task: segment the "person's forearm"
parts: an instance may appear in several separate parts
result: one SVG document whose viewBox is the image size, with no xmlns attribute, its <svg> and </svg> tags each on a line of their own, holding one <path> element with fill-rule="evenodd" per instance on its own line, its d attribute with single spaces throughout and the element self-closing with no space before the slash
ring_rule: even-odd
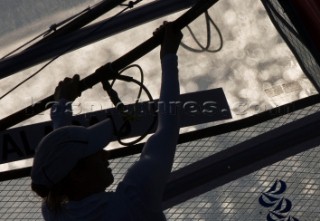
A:
<svg viewBox="0 0 320 221">
<path fill-rule="evenodd" d="M 158 115 L 158 125 L 156 133 L 148 140 L 143 150 L 142 154 L 162 164 L 161 168 L 163 168 L 165 172 L 170 172 L 173 161 L 174 155 L 176 149 L 176 145 L 179 133 L 179 122 L 180 114 L 178 100 L 179 102 L 180 88 L 179 90 L 178 67 L 178 57 L 174 54 L 168 54 L 161 59 L 162 68 L 162 79 L 159 102 L 158 106 L 159 110 Z"/>
<path fill-rule="evenodd" d="M 157 156 L 153 156 L 157 158 L 164 164 L 163 168 L 167 167 L 166 171 L 170 172 L 173 162 L 176 149 L 176 144 L 178 139 L 179 131 L 179 121 L 180 117 L 179 102 L 180 90 L 179 86 L 178 65 L 178 58 L 176 54 L 167 54 L 161 59 L 162 69 L 162 79 L 159 102 L 158 125 L 156 136 L 163 137 L 160 139 L 164 139 L 167 141 L 163 141 L 160 149 L 158 146 L 158 150 L 155 150 Z"/>
<path fill-rule="evenodd" d="M 52 121 L 54 130 L 61 127 L 66 126 L 71 124 L 72 116 L 72 107 L 71 102 L 68 101 L 64 99 L 60 99 L 59 101 L 55 102 L 51 108 L 51 110 L 50 114 Z"/>
<path fill-rule="evenodd" d="M 167 54 L 161 59 L 162 69 L 162 80 L 160 94 L 159 102 L 158 129 L 159 131 L 163 128 L 178 129 L 179 125 L 179 109 L 178 111 L 179 105 L 179 99 L 180 93 L 178 71 L 178 58 L 176 54 Z"/>
<path fill-rule="evenodd" d="M 178 68 L 178 58 L 176 54 L 167 54 L 161 59 L 162 73 L 162 80 L 160 92 L 160 100 L 163 101 L 177 101 L 178 98 L 179 100 L 180 91 L 179 87 Z"/>
</svg>

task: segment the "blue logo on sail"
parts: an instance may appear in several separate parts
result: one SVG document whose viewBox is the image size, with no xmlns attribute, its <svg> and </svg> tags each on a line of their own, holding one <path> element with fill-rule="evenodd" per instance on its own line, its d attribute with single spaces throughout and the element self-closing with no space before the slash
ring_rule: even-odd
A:
<svg viewBox="0 0 320 221">
<path fill-rule="evenodd" d="M 259 203 L 264 207 L 269 208 L 273 208 L 273 210 L 269 210 L 269 212 L 267 216 L 267 221 L 300 221 L 296 218 L 288 215 L 292 208 L 292 202 L 288 199 L 283 197 L 282 194 L 286 191 L 287 187 L 286 183 L 284 181 L 280 180 L 276 180 L 275 182 L 268 191 L 262 193 L 260 197 L 259 198 Z"/>
</svg>

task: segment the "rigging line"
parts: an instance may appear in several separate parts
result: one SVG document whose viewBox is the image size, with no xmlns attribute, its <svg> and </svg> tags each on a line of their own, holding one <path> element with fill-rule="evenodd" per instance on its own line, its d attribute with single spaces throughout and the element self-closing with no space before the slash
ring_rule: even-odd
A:
<svg viewBox="0 0 320 221">
<path fill-rule="evenodd" d="M 131 9 L 137 4 L 142 1 L 144 0 L 137 0 L 135 1 L 130 1 L 129 4 L 120 4 L 120 6 L 126 6 L 126 8 L 125 8 L 121 11 L 117 13 L 117 14 L 112 17 L 113 18 L 114 18 L 118 16 L 123 13 L 129 9 Z M 102 26 L 103 28 L 103 25 Z"/>
<path fill-rule="evenodd" d="M 140 76 L 140 82 L 143 86 L 144 80 L 144 73 L 141 67 L 142 66 L 140 66 L 136 64 L 131 64 L 133 65 L 130 65 L 126 67 L 119 72 L 119 76 L 120 75 L 125 71 L 133 67 L 135 67 L 139 69 L 140 74 L 141 78 Z M 137 96 L 136 102 L 137 104 L 140 99 L 142 92 L 143 89 L 141 85 Z M 112 87 L 117 79 L 116 77 L 115 80 L 114 78 L 111 84 L 111 88 Z"/>
<path fill-rule="evenodd" d="M 121 140 L 120 136 L 117 135 L 117 140 L 121 145 L 126 146 L 131 146 L 143 140 L 150 132 L 154 127 L 157 121 L 157 114 L 155 114 L 153 118 L 153 120 L 149 127 L 147 128 L 146 132 L 136 139 L 130 142 L 125 142 Z M 138 85 L 144 90 L 148 97 L 150 101 L 154 101 L 154 100 L 150 92 L 145 85 L 133 78 L 129 76 L 124 75 L 120 75 L 116 77 L 118 78 L 116 79 L 129 82 L 132 82 Z M 128 120 L 120 127 L 119 131 L 125 127 L 128 122 Z M 138 99 L 137 100 L 138 102 Z"/>
<path fill-rule="evenodd" d="M 37 71 L 27 78 L 22 81 L 12 88 L 10 90 L 0 97 L 0 101 L 15 90 L 23 84 L 27 82 L 29 80 L 34 77 L 42 71 L 54 61 L 60 57 L 66 52 L 70 49 L 76 46 L 79 43 L 74 43 L 60 54 L 50 60 L 45 64 Z M 128 5 L 126 8 L 119 12 L 115 15 L 110 18 L 110 21 L 116 17 L 123 13 L 127 10 L 133 7 L 131 6 L 133 5 Z M 106 24 L 102 24 L 99 26 L 91 32 L 86 35 L 90 35 L 96 32 L 104 26 Z M 133 3 L 136 4 L 143 0 L 138 0 Z"/>
<path fill-rule="evenodd" d="M 51 25 L 48 30 L 48 33 L 44 34 L 43 37 L 46 37 L 53 32 L 57 31 L 57 28 L 70 22 L 76 18 L 82 15 L 86 12 L 91 10 L 91 9 L 90 5 L 89 7 L 78 13 L 62 21 L 57 24 L 56 23 Z"/>
<path fill-rule="evenodd" d="M 4 98 L 20 86 L 38 74 L 48 66 L 54 61 L 60 57 L 62 55 L 59 55 L 55 57 L 45 64 L 43 66 L 30 76 L 22 81 L 12 88 L 7 92 L 0 97 L 0 101 L 1 100 Z"/>
<path fill-rule="evenodd" d="M 139 69 L 141 76 L 140 82 L 134 79 L 135 78 L 130 78 L 131 83 L 132 82 L 140 86 L 139 92 L 135 103 L 137 104 L 139 101 L 141 97 L 142 90 L 144 90 L 147 95 L 149 99 L 149 101 L 153 101 L 153 98 L 150 92 L 144 84 L 143 85 L 144 79 L 144 74 L 142 69 L 141 66 L 137 65 L 138 64 L 134 64 L 129 66 L 128 66 L 120 71 L 119 74 L 118 79 L 120 80 L 124 80 L 123 77 L 129 78 L 128 76 L 120 76 L 124 71 L 128 69 L 133 67 L 137 67 Z M 124 146 L 131 146 L 139 142 L 145 138 L 154 127 L 156 122 L 156 114 L 152 122 L 146 131 L 141 136 L 134 140 L 130 142 L 126 142 L 122 141 L 120 137 L 117 139 L 120 144 Z M 126 126 L 126 122 L 121 126 L 120 130 Z M 116 79 L 114 79 L 111 85 L 115 82 Z"/>
<path fill-rule="evenodd" d="M 15 53 L 21 49 L 25 47 L 39 38 L 44 35 L 51 30 L 48 30 L 42 33 L 30 40 L 20 46 L 7 54 L 3 56 L 0 60 L 2 60 L 6 58 Z"/>
<path fill-rule="evenodd" d="M 187 28 L 189 31 L 194 40 L 198 45 L 201 49 L 203 49 L 202 51 L 206 50 L 210 45 L 211 42 L 210 25 L 208 18 L 208 12 L 205 12 L 205 18 L 207 34 L 207 45 L 205 46 L 202 45 L 196 37 L 194 33 L 188 24 Z M 186 48 L 187 49 L 196 51 L 195 50 L 197 49 L 193 49 L 182 43 L 182 46 Z"/>
<path fill-rule="evenodd" d="M 113 88 L 115 81 L 118 80 L 129 82 L 132 82 L 136 84 L 140 87 L 138 95 L 135 104 L 138 104 L 141 96 L 142 90 L 146 93 L 149 99 L 152 103 L 151 104 L 155 112 L 155 103 L 153 102 L 153 98 L 150 92 L 147 87 L 143 84 L 144 78 L 144 74 L 142 68 L 138 64 L 134 64 L 126 67 L 119 72 L 120 73 L 116 72 L 113 74 L 117 74 L 112 81 L 111 85 L 108 80 L 104 81 L 103 86 L 104 90 L 106 91 L 110 98 L 112 102 L 116 107 L 120 114 L 124 122 L 120 127 L 120 129 L 117 129 L 115 122 L 112 115 L 108 114 L 107 117 L 110 118 L 114 126 L 114 132 L 117 139 L 118 143 L 124 146 L 131 146 L 141 141 L 151 132 L 155 125 L 157 121 L 157 116 L 155 113 L 153 120 L 144 133 L 136 139 L 132 141 L 128 142 L 124 142 L 122 139 L 126 137 L 130 133 L 131 129 L 131 124 L 132 120 L 136 119 L 137 117 L 134 112 L 135 108 L 133 111 L 129 111 L 119 98 L 117 92 Z M 124 75 L 120 75 L 125 71 L 133 67 L 137 67 L 139 69 L 141 77 L 140 82 L 130 76 Z M 109 63 L 109 71 L 114 72 L 112 68 Z"/>
<path fill-rule="evenodd" d="M 203 46 L 199 41 L 192 30 L 189 25 L 187 26 L 186 27 L 190 33 L 192 37 L 196 43 L 200 48 L 201 49 L 196 49 L 189 46 L 182 42 L 181 41 L 181 46 L 186 49 L 193 52 L 198 53 L 204 52 L 215 53 L 220 51 L 223 47 L 223 37 L 221 32 L 219 28 L 215 22 L 213 20 L 209 14 L 207 10 L 205 13 L 206 26 L 207 34 L 207 39 L 206 46 Z M 213 25 L 218 34 L 220 40 L 220 44 L 218 48 L 213 50 L 210 50 L 212 35 L 211 37 L 211 32 L 210 23 Z"/>
<path fill-rule="evenodd" d="M 112 88 L 116 80 L 119 80 L 128 82 L 132 82 L 138 85 L 140 89 L 139 90 L 135 104 L 136 103 L 137 104 L 141 98 L 142 90 L 146 93 L 150 101 L 153 101 L 153 98 L 150 92 L 144 84 L 143 85 L 144 79 L 144 73 L 141 67 L 142 66 L 140 66 L 136 64 L 133 64 L 126 67 L 119 72 L 117 77 L 113 79 L 111 85 L 110 83 L 111 88 Z M 125 122 L 121 125 L 119 130 L 115 130 L 116 134 L 117 140 L 121 145 L 126 146 L 131 146 L 139 142 L 145 138 L 151 131 L 154 127 L 156 123 L 156 114 L 154 117 L 153 121 L 144 133 L 136 139 L 130 142 L 124 142 L 121 137 L 121 132 L 124 131 L 130 122 L 130 117 L 134 116 L 133 115 L 132 113 L 122 113 L 125 120 Z M 123 72 L 131 68 L 134 67 L 138 68 L 141 76 L 140 82 L 136 80 L 132 77 L 126 76 L 128 75 L 121 75 Z"/>
<path fill-rule="evenodd" d="M 64 25 L 65 25 L 70 22 L 77 18 L 93 9 L 102 4 L 104 0 L 102 1 L 97 3 L 92 6 L 89 5 L 87 8 L 80 12 L 62 21 L 57 24 L 53 24 L 50 26 L 48 31 L 56 31 L 56 28 L 61 26 Z M 45 37 L 49 34 L 51 33 L 49 33 L 43 36 Z M 61 28 L 63 28 L 62 26 Z"/>
<path fill-rule="evenodd" d="M 45 37 L 49 35 L 52 31 L 56 31 L 57 28 L 78 17 L 85 13 L 87 11 L 91 10 L 91 9 L 90 5 L 89 7 L 78 13 L 62 21 L 57 24 L 52 24 L 47 30 L 33 38 L 20 46 L 2 57 L 0 60 L 1 60 L 10 56 L 11 55 L 16 53 L 16 52 L 30 44 L 42 36 Z M 97 4 L 93 6 L 94 8 Z"/>
<path fill-rule="evenodd" d="M 91 7 L 89 5 L 89 7 L 72 18 L 67 19 L 66 21 L 71 21 L 67 23 L 64 26 L 59 29 L 56 29 L 55 24 L 50 27 L 50 28 L 55 31 L 53 32 L 49 35 L 46 36 L 30 47 L 27 49 L 31 49 L 38 46 L 58 38 L 72 32 L 77 30 L 80 29 L 94 20 L 105 13 L 109 11 L 120 4 L 122 2 L 126 0 L 118 0 L 112 1 L 102 0 L 96 4 Z M 64 23 L 66 22 L 61 22 Z"/>
</svg>

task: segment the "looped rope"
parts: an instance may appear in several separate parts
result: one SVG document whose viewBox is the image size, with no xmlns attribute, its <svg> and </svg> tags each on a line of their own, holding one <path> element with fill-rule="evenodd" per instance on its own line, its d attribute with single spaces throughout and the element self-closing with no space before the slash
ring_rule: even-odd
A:
<svg viewBox="0 0 320 221">
<path fill-rule="evenodd" d="M 102 82 L 103 88 L 107 93 L 112 102 L 115 106 L 118 111 L 119 111 L 124 122 L 118 131 L 116 127 L 114 120 L 113 120 L 111 115 L 108 116 L 112 121 L 114 129 L 115 135 L 116 135 L 119 142 L 120 142 L 121 137 L 127 136 L 131 131 L 130 119 L 132 119 L 132 118 L 131 114 L 126 112 L 125 106 L 121 100 L 120 99 L 117 92 L 112 88 L 113 84 L 110 84 L 108 79 L 100 81 Z M 108 63 L 105 67 L 104 65 L 103 71 L 107 72 L 108 74 L 112 74 L 114 77 L 113 81 L 114 81 L 118 78 L 115 76 L 119 75 L 118 72 L 113 69 L 111 63 Z"/>
<path fill-rule="evenodd" d="M 222 34 L 219 28 L 212 18 L 210 16 L 208 11 L 207 11 L 204 13 L 205 17 L 206 26 L 207 36 L 207 41 L 205 46 L 200 43 L 192 29 L 191 29 L 189 25 L 186 26 L 186 27 L 191 35 L 191 36 L 195 42 L 199 47 L 199 49 L 193 48 L 189 46 L 182 42 L 181 41 L 181 46 L 186 49 L 192 52 L 199 53 L 204 52 L 215 53 L 221 51 L 221 50 L 223 47 L 223 43 L 224 43 Z M 211 44 L 211 37 L 212 39 L 210 23 L 212 24 L 218 35 L 220 41 L 220 45 L 215 49 L 211 50 L 210 48 Z"/>
<path fill-rule="evenodd" d="M 119 73 L 113 70 L 111 63 L 108 64 L 97 70 L 105 73 L 111 74 L 114 78 L 108 79 L 113 81 L 110 85 L 109 80 L 101 80 L 104 89 L 108 94 L 112 102 L 116 107 L 116 108 L 120 113 L 124 122 L 118 130 L 116 126 L 113 118 L 111 114 L 107 114 L 107 118 L 111 119 L 114 129 L 114 133 L 116 136 L 118 141 L 121 145 L 128 146 L 134 145 L 144 139 L 149 132 L 154 128 L 156 121 L 156 114 L 153 120 L 149 127 L 147 128 L 145 133 L 135 140 L 127 143 L 121 140 L 124 137 L 128 136 L 131 131 L 131 122 L 136 119 L 135 113 L 129 111 L 119 98 L 117 92 L 112 88 L 116 80 L 119 80 L 127 82 L 131 82 L 136 84 L 140 86 L 140 88 L 136 102 L 137 104 L 140 99 L 141 94 L 142 90 L 146 93 L 150 101 L 154 101 L 153 100 L 152 96 L 149 91 L 143 83 L 143 72 L 142 68 L 138 65 L 134 64 L 127 67 L 120 71 Z M 141 82 L 138 81 L 132 77 L 120 74 L 132 67 L 135 67 L 139 69 L 141 76 Z"/>
</svg>

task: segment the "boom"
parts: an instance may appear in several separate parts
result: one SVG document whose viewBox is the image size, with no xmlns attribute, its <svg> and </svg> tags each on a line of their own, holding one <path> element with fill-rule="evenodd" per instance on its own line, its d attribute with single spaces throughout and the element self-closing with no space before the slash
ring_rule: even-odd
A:
<svg viewBox="0 0 320 221">
<path fill-rule="evenodd" d="M 136 60 L 140 58 L 154 49 L 160 45 L 160 40 L 154 37 L 152 37 L 147 40 L 135 48 L 113 62 L 111 64 L 112 69 L 116 72 L 124 68 Z M 17 112 L 1 120 L 0 127 L 0 131 L 6 130 L 8 128 L 20 122 L 38 114 L 50 107 L 45 105 L 54 100 L 52 95 L 35 104 Z M 199 0 L 194 6 L 181 16 L 173 22 L 177 28 L 182 29 L 194 20 L 218 1 L 219 0 Z M 116 77 L 111 73 L 109 73 L 110 64 L 109 63 L 99 68 L 92 74 L 80 81 L 82 91 L 86 90 L 92 87 L 103 79 L 112 79 Z M 30 115 L 25 115 L 26 111 L 29 111 L 32 110 Z"/>
</svg>

